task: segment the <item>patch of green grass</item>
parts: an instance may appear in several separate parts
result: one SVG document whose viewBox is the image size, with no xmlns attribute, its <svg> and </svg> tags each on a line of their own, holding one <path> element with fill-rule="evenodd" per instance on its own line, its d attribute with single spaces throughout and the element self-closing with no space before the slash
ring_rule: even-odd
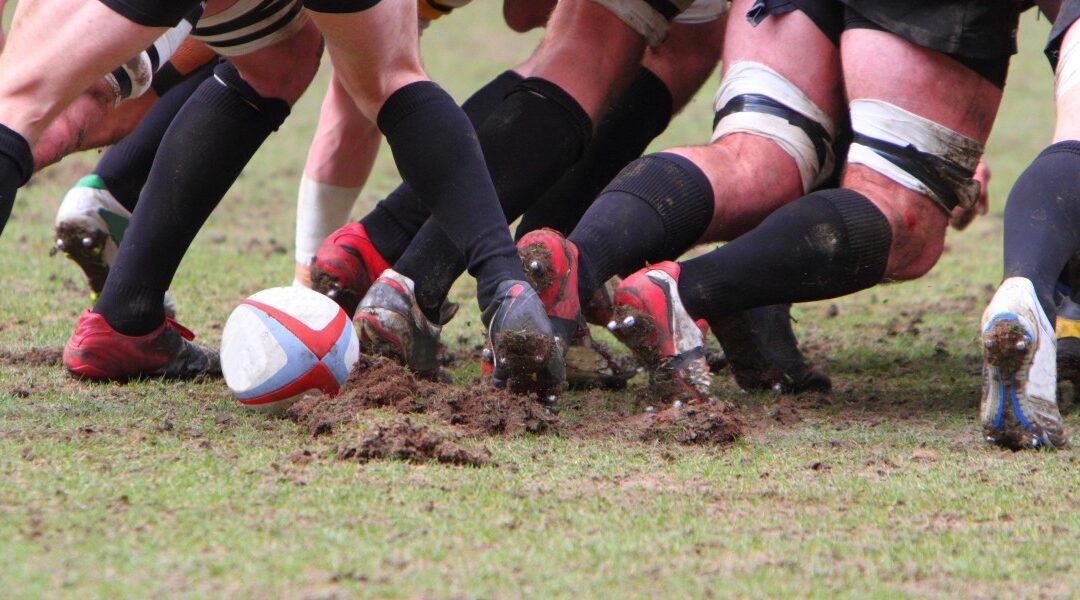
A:
<svg viewBox="0 0 1080 600">
<path fill-rule="evenodd" d="M 1048 140 L 1052 115 L 1050 74 L 1039 51 L 1047 23 L 1027 18 L 1000 120 L 990 144 L 993 211 L 966 232 L 949 234 L 949 250 L 930 276 L 795 310 L 800 338 L 838 388 L 829 396 L 797 399 L 743 394 L 723 375 L 718 392 L 735 402 L 750 427 L 747 437 L 728 448 L 700 447 L 573 434 L 464 439 L 466 447 L 488 446 L 501 468 L 465 468 L 383 461 L 362 464 L 334 459 L 336 448 L 391 415 L 373 410 L 356 426 L 314 439 L 288 421 L 264 418 L 240 408 L 220 382 L 96 385 L 70 380 L 56 365 L 0 365 L 0 587 L 5 597 L 283 596 L 288 597 L 709 597 L 1073 596 L 1080 585 L 1080 468 L 1072 452 L 1006 452 L 982 444 L 976 422 L 980 357 L 974 338 L 978 316 L 1000 274 L 1000 210 L 1011 182 Z M 255 290 L 290 282 L 294 193 L 326 73 L 262 151 L 197 240 L 173 287 L 183 321 L 209 343 L 219 342 L 221 325 L 235 303 Z M 15 218 L 0 239 L 0 267 L 6 275 L 0 299 L 0 348 L 61 347 L 87 299 L 74 266 L 49 254 L 52 216 L 64 191 L 96 158 L 84 154 L 42 174 L 20 196 Z M 537 38 L 515 36 L 498 28 L 497 7 L 481 5 L 434 25 L 424 42 L 429 70 L 459 99 L 528 53 Z M 567 397 L 561 419 L 568 424 L 600 419 L 634 400 L 634 385 L 626 393 Z M 654 148 L 704 140 L 710 124 L 708 89 L 673 124 Z M 472 286 L 464 280 L 453 293 L 464 309 L 444 334 L 455 351 L 479 341 Z M 358 215 L 396 183 L 392 162 L 384 150 Z M 476 364 L 457 363 L 454 374 L 458 385 L 476 376 Z M 1080 430 L 1076 408 L 1066 416 L 1069 430 Z M 415 418 L 437 429 L 445 426 L 421 415 Z"/>
</svg>

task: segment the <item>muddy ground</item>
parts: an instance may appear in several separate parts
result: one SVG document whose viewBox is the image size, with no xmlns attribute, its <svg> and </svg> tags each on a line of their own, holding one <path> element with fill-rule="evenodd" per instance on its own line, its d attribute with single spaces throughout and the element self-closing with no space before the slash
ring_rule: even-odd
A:
<svg viewBox="0 0 1080 600">
<path fill-rule="evenodd" d="M 355 445 L 339 451 L 339 458 L 401 458 L 409 460 L 436 460 L 458 464 L 490 464 L 490 459 L 467 457 L 457 461 L 458 449 L 448 450 L 455 436 L 473 437 L 548 434 L 587 438 L 612 437 L 644 441 L 656 440 L 699 445 L 721 445 L 731 443 L 742 435 L 745 426 L 728 403 L 696 404 L 660 403 L 661 398 L 643 393 L 616 406 L 612 403 L 627 397 L 596 392 L 566 399 L 587 416 L 572 423 L 563 421 L 558 414 L 559 404 L 551 405 L 536 395 L 525 395 L 492 388 L 490 384 L 476 380 L 466 387 L 449 386 L 417 378 L 405 368 L 392 361 L 379 357 L 363 357 L 354 368 L 341 393 L 334 397 L 320 395 L 303 398 L 288 410 L 289 417 L 313 437 L 337 431 L 347 432 L 363 423 L 365 412 L 374 409 L 388 410 L 404 416 L 422 414 L 433 417 L 450 438 L 404 418 L 375 432 Z"/>
</svg>

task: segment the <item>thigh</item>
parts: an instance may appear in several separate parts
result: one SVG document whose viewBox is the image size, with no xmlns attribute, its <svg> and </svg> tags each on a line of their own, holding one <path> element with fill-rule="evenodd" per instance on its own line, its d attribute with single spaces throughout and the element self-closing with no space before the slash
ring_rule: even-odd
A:
<svg viewBox="0 0 1080 600">
<path fill-rule="evenodd" d="M 322 32 L 337 77 L 365 117 L 374 122 L 383 103 L 393 92 L 407 84 L 428 79 L 420 64 L 419 49 L 419 34 L 415 0 L 382 0 L 372 7 L 356 12 L 311 12 L 311 17 Z"/>
<path fill-rule="evenodd" d="M 826 33 L 806 12 L 799 10 L 769 16 L 755 25 L 745 17 L 757 0 L 733 0 L 722 52 L 725 76 L 738 62 L 749 61 L 765 64 L 796 86 L 835 122 L 840 122 L 843 111 L 839 50 Z M 813 2 L 809 4 L 831 4 L 831 2 Z"/>
<path fill-rule="evenodd" d="M 841 42 L 843 73 L 848 98 L 852 100 L 862 98 L 884 100 L 902 108 L 983 143 L 987 140 L 1002 98 L 1002 90 L 967 67 L 939 52 L 924 48 L 888 32 L 865 29 L 853 29 L 844 32 Z"/>
<path fill-rule="evenodd" d="M 1080 28 L 1077 24 L 1080 20 L 1075 20 L 1064 35 L 1056 71 L 1056 121 L 1053 141 L 1080 140 Z"/>
<path fill-rule="evenodd" d="M 544 37 L 530 62 L 532 76 L 541 77 L 554 83 L 572 95 L 596 123 L 628 82 L 640 63 L 645 47 L 645 40 L 639 33 L 627 25 L 613 12 L 592 0 L 560 0 L 548 22 Z"/>
</svg>

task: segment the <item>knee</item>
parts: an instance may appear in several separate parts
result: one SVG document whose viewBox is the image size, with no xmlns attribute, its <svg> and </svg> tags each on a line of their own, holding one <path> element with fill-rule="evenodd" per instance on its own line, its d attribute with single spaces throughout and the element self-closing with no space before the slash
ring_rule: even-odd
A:
<svg viewBox="0 0 1080 600">
<path fill-rule="evenodd" d="M 281 99 L 291 105 L 296 102 L 307 89 L 318 70 L 323 50 L 323 42 L 322 37 L 314 23 L 309 21 L 293 35 L 270 46 L 256 51 L 251 54 L 230 59 L 241 73 L 245 81 L 263 97 Z"/>
<path fill-rule="evenodd" d="M 715 205 L 712 221 L 702 241 L 728 241 L 754 228 L 773 211 L 803 195 L 802 179 L 798 168 L 791 156 L 771 140 L 749 133 L 735 133 L 723 137 L 708 145 L 678 148 L 668 151 L 691 159 L 705 174 L 711 183 Z"/>
<path fill-rule="evenodd" d="M 850 165 L 844 179 L 844 186 L 859 192 L 869 198 L 885 216 L 889 222 L 892 234 L 892 240 L 885 275 L 886 280 L 903 281 L 916 279 L 924 275 L 934 267 L 942 254 L 949 217 L 938 204 L 926 196 L 902 186 L 875 172 L 860 165 Z"/>
</svg>

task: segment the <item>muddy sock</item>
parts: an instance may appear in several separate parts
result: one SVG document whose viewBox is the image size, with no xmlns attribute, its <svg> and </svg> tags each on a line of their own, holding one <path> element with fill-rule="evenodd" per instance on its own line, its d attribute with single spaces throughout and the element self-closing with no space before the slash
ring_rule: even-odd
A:
<svg viewBox="0 0 1080 600">
<path fill-rule="evenodd" d="M 674 259 L 693 246 L 703 235 L 712 217 L 714 206 L 712 187 L 704 173 L 688 159 L 671 153 L 660 153 L 646 156 L 631 163 L 604 190 L 569 237 L 579 249 L 579 293 L 584 304 L 611 276 L 629 274 L 647 264 Z"/>
<path fill-rule="evenodd" d="M 34 165 L 32 152 L 29 144 L 23 136 L 0 123 L 0 234 L 10 217 L 14 203 L 17 189 L 26 183 L 32 174 Z"/>
<path fill-rule="evenodd" d="M 289 104 L 279 99 L 262 97 L 243 81 L 231 65 L 224 63 L 216 69 L 216 76 L 205 80 L 180 110 L 163 138 L 143 192 L 121 244 L 116 259 L 94 311 L 100 313 L 113 328 L 126 335 L 142 335 L 158 327 L 164 321 L 163 298 L 184 255 L 198 231 L 264 140 L 279 127 L 289 113 Z"/>
<path fill-rule="evenodd" d="M 513 90 L 478 130 L 478 135 L 506 221 L 513 221 L 526 209 L 572 165 L 582 153 L 591 133 L 591 120 L 578 103 L 562 89 L 543 79 L 526 78 Z M 442 229 L 432 224 L 423 227 L 407 250 L 395 265 L 395 269 L 417 281 L 417 302 L 427 316 L 436 315 L 452 284 L 462 272 L 463 260 L 453 252 L 453 247 Z"/>
<path fill-rule="evenodd" d="M 149 172 L 159 145 L 173 119 L 187 100 L 207 77 L 213 74 L 214 63 L 210 63 L 194 71 L 165 93 L 153 106 L 134 129 L 118 143 L 110 147 L 103 155 L 93 172 L 101 178 L 109 192 L 129 211 L 133 211 Z"/>
<path fill-rule="evenodd" d="M 388 263 L 395 264 L 430 214 L 412 191 L 406 184 L 402 184 L 376 205 L 373 210 L 360 220 L 375 248 Z M 522 80 L 522 76 L 512 71 L 506 71 L 481 88 L 462 104 L 462 109 L 474 127 L 479 127 L 516 84 Z"/>
<path fill-rule="evenodd" d="M 892 239 L 890 224 L 878 208 L 866 197 L 852 190 L 832 189 L 812 193 L 777 210 L 753 230 L 709 253 L 682 263 L 679 291 L 687 311 L 696 318 L 709 319 L 732 312 L 765 305 L 818 300 L 846 295 L 879 283 L 884 275 Z"/>
<path fill-rule="evenodd" d="M 642 155 L 651 141 L 667 128 L 673 113 L 673 99 L 665 83 L 643 66 L 628 87 L 613 104 L 600 123 L 592 141 L 579 161 L 523 215 L 516 231 L 517 239 L 532 230 L 548 227 L 569 235 L 598 195 L 628 163 Z"/>
<path fill-rule="evenodd" d="M 412 188 L 447 236 L 449 253 L 456 251 L 464 256 L 470 273 L 477 279 L 478 298 L 481 307 L 487 306 L 499 283 L 508 279 L 522 279 L 524 275 L 505 218 L 500 214 L 499 201 L 472 125 L 450 96 L 433 82 L 423 81 L 404 86 L 391 95 L 380 110 L 377 121 L 392 151 L 403 180 Z M 415 272 L 406 271 L 395 265 L 395 269 L 417 281 Z"/>
<path fill-rule="evenodd" d="M 1070 258 L 1080 247 L 1080 141 L 1067 141 L 1054 144 L 1045 149 L 1017 179 L 1009 195 L 1004 214 L 1004 277 L 1020 276 L 1031 280 L 1043 309 L 1053 323 L 1055 315 L 1054 287 L 1060 273 Z"/>
</svg>

